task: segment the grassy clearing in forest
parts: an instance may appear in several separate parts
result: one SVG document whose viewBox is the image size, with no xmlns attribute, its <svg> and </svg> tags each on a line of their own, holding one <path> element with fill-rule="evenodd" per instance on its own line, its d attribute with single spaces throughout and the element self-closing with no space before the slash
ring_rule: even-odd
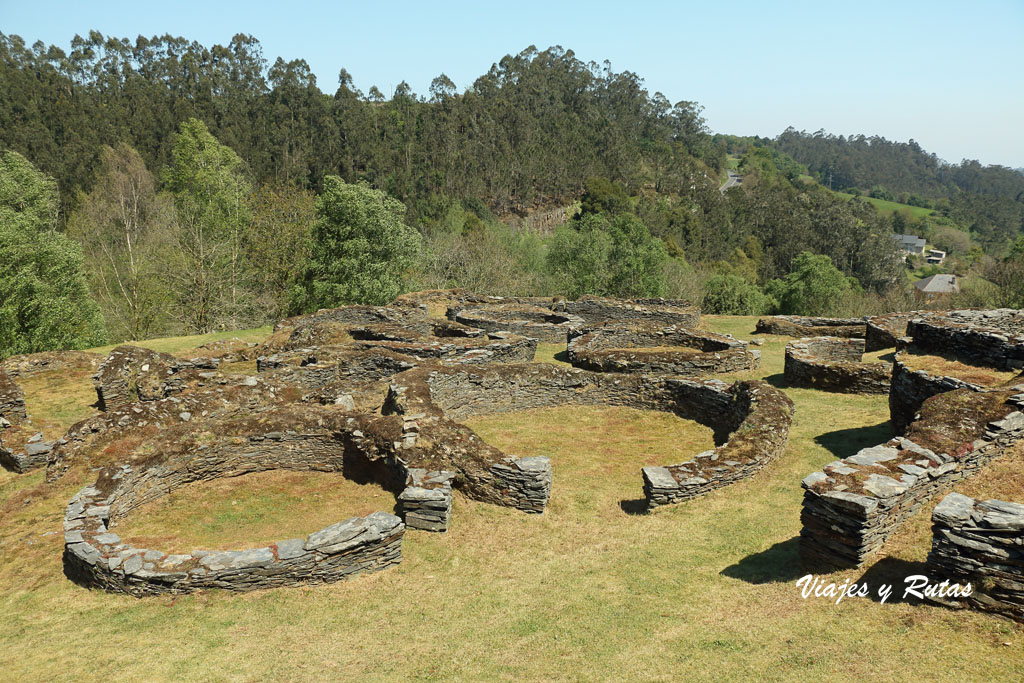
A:
<svg viewBox="0 0 1024 683">
<path fill-rule="evenodd" d="M 10 680 L 105 678 L 206 680 L 411 679 L 521 680 L 554 679 L 736 680 L 757 679 L 1016 680 L 1024 668 L 1024 627 L 996 617 L 899 602 L 803 600 L 795 586 L 802 478 L 826 463 L 889 438 L 887 398 L 785 388 L 781 375 L 785 337 L 763 336 L 762 368 L 736 376 L 761 377 L 785 390 L 797 405 L 788 448 L 779 460 L 752 478 L 687 503 L 639 516 L 628 502 L 641 496 L 640 466 L 683 461 L 709 445 L 700 427 L 671 416 L 632 410 L 560 408 L 472 419 L 482 435 L 517 453 L 549 452 L 555 473 L 550 508 L 539 516 L 471 501 L 456 493 L 452 528 L 447 534 L 407 533 L 401 566 L 341 583 L 240 594 L 211 591 L 186 596 L 138 599 L 79 588 L 61 575 L 61 517 L 66 500 L 96 474 L 77 471 L 49 486 L 40 473 L 0 476 L 0 611 L 0 668 Z M 153 534 L 205 535 L 226 547 L 252 546 L 275 510 L 298 532 L 361 510 L 368 487 L 347 491 L 343 482 L 322 502 L 294 481 L 243 477 L 184 494 L 211 507 L 190 517 L 171 502 L 173 528 L 160 529 L 157 512 L 135 520 Z M 827 575 L 827 581 L 896 579 L 918 571 L 929 547 L 928 506 L 897 532 L 870 568 Z M 956 489 L 982 497 L 1019 498 L 1022 453 L 1007 456 Z M 706 317 L 706 328 L 749 339 L 757 318 Z M 539 345 L 538 361 L 559 362 L 560 345 Z"/>
</svg>

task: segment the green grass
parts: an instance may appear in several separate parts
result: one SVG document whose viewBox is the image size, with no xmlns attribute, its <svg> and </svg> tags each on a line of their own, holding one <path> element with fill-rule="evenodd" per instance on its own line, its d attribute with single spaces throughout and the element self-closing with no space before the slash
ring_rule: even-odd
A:
<svg viewBox="0 0 1024 683">
<path fill-rule="evenodd" d="M 929 216 L 935 213 L 934 209 L 913 206 L 892 201 L 873 198 L 865 195 L 860 197 L 874 205 L 882 214 L 891 214 L 899 211 L 903 211 L 907 212 L 915 218 L 919 218 Z M 835 191 L 834 194 L 847 200 L 852 199 L 854 195 L 842 192 Z"/>
<path fill-rule="evenodd" d="M 481 432 L 512 451 L 550 453 L 555 474 L 550 507 L 544 515 L 529 515 L 456 496 L 452 528 L 447 534 L 407 533 L 402 564 L 389 571 L 336 584 L 281 589 L 241 595 L 217 591 L 141 600 L 82 589 L 61 575 L 61 514 L 67 499 L 96 473 L 76 472 L 50 486 L 39 475 L 0 474 L 0 606 L 0 669 L 9 680 L 126 679 L 163 680 L 453 679 L 468 680 L 821 680 L 837 678 L 887 680 L 1018 680 L 1024 667 L 1024 626 L 981 614 L 896 602 L 802 600 L 795 586 L 802 477 L 826 463 L 888 438 L 886 396 L 858 396 L 785 388 L 797 407 L 787 449 L 779 460 L 750 479 L 650 515 L 630 514 L 629 502 L 641 497 L 641 465 L 680 462 L 707 446 L 698 427 L 670 416 L 610 409 L 559 409 L 476 419 Z M 206 491 L 216 529 L 205 529 L 203 513 L 181 516 L 174 533 L 214 534 L 239 548 L 266 520 L 259 507 L 295 512 L 287 523 L 312 530 L 322 514 L 339 520 L 365 503 L 358 496 L 330 501 L 324 514 L 290 484 L 282 490 L 241 477 L 235 490 Z M 872 568 L 829 575 L 827 580 L 891 579 L 917 572 L 929 549 L 929 505 L 893 536 Z M 974 496 L 1019 498 L 1024 455 L 998 462 L 957 488 Z M 780 385 L 785 338 L 765 336 L 761 369 L 747 373 Z M 756 318 L 707 317 L 707 328 L 750 339 Z M 556 349 L 541 346 L 537 357 L 557 363 Z"/>
</svg>

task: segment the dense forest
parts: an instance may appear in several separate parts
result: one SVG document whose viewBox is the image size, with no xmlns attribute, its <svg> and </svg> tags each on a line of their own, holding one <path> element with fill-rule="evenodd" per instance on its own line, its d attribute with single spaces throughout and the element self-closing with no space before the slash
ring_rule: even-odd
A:
<svg viewBox="0 0 1024 683">
<path fill-rule="evenodd" d="M 1010 247 L 1024 224 L 1024 173 L 1002 166 L 982 166 L 977 160 L 964 160 L 957 164 L 947 163 L 926 152 L 913 139 L 906 143 L 894 142 L 878 137 L 828 135 L 822 131 L 810 134 L 789 128 L 771 143 L 778 149 L 804 165 L 815 179 L 833 189 L 863 193 L 881 199 L 895 200 L 914 206 L 939 209 L 978 236 L 990 250 L 997 253 Z"/>
<path fill-rule="evenodd" d="M 849 170 L 824 169 L 827 144 L 790 130 L 774 141 L 709 135 L 696 102 L 670 102 L 631 72 L 614 72 L 608 64 L 586 63 L 559 47 L 507 55 L 462 92 L 442 73 L 423 96 L 401 83 L 389 97 L 375 87 L 362 94 L 342 69 L 334 93 L 323 92 L 304 60 L 268 62 L 255 38 L 243 35 L 211 48 L 170 35 L 132 41 L 93 33 L 72 40 L 70 52 L 0 33 L 0 257 L 13 266 L 0 277 L 0 356 L 16 352 L 265 324 L 282 315 L 351 302 L 383 303 L 404 289 L 459 286 L 497 294 L 659 296 L 687 299 L 719 313 L 861 313 L 911 306 L 908 272 L 888 234 L 912 230 L 949 249 L 955 265 L 1002 282 L 1021 256 L 1019 194 L 1000 168 L 947 167 L 915 147 L 871 140 L 868 148 L 898 150 L 889 166 L 860 151 L 849 153 Z M 913 193 L 942 212 L 924 217 L 881 211 L 867 201 L 834 193 L 833 188 Z M 719 191 L 728 164 L 744 175 L 741 187 Z M 1019 294 L 998 286 L 983 295 L 1008 304 Z"/>
</svg>

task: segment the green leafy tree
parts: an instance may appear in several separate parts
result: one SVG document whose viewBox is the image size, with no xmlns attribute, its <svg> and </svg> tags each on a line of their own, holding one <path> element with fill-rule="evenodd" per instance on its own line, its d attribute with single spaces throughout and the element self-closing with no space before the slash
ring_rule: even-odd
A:
<svg viewBox="0 0 1024 683">
<path fill-rule="evenodd" d="M 612 274 L 609 284 L 609 294 L 621 297 L 655 297 L 664 295 L 664 266 L 668 258 L 668 254 L 663 242 L 652 236 L 646 226 L 636 217 L 630 214 L 625 214 L 614 219 L 610 225 L 613 245 L 610 255 L 610 265 Z"/>
<path fill-rule="evenodd" d="M 173 195 L 177 219 L 176 240 L 180 259 L 167 271 L 174 284 L 182 322 L 189 331 L 204 333 L 219 327 L 234 328 L 252 318 L 251 297 L 247 296 L 247 274 L 243 258 L 244 236 L 250 221 L 247 199 L 251 187 L 245 175 L 242 161 L 234 151 L 218 142 L 201 120 L 190 119 L 182 124 L 173 150 L 171 162 L 164 172 L 165 186 Z"/>
<path fill-rule="evenodd" d="M 786 314 L 809 315 L 826 315 L 832 313 L 838 306 L 842 297 L 849 292 L 857 288 L 856 282 L 846 276 L 834 266 L 831 259 L 827 256 L 805 251 L 797 255 L 793 261 L 793 271 L 780 280 L 771 280 L 766 288 L 768 294 L 778 301 L 780 311 Z"/>
<path fill-rule="evenodd" d="M 170 228 L 173 221 L 172 208 L 166 198 L 157 195 L 154 180 L 137 151 L 123 143 L 115 149 L 108 147 L 102 148 L 100 172 L 93 190 L 78 201 L 78 208 L 69 221 L 68 234 L 82 244 L 93 290 L 100 305 L 109 329 L 115 339 L 147 339 L 162 328 L 168 316 L 169 292 L 166 286 L 163 266 L 169 254 Z"/>
<path fill-rule="evenodd" d="M 90 297 L 87 282 L 82 269 L 82 254 L 78 244 L 54 230 L 58 204 L 58 196 L 55 182 L 37 170 L 21 155 L 9 150 L 0 154 L 0 263 L 4 264 L 0 272 L 0 357 L 37 351 L 86 348 L 106 343 L 106 334 L 98 306 Z"/>
<path fill-rule="evenodd" d="M 606 294 L 610 277 L 610 260 L 614 241 L 608 229 L 608 221 L 598 214 L 585 215 L 576 225 L 561 226 L 556 231 L 548 253 L 548 263 L 557 290 L 574 299 L 585 294 Z"/>
<path fill-rule="evenodd" d="M 753 283 L 741 276 L 733 273 L 719 273 L 706 280 L 704 287 L 704 293 L 701 305 L 703 311 L 712 314 L 739 315 L 761 315 L 769 312 L 777 304 L 772 298 L 764 293 Z"/>
<path fill-rule="evenodd" d="M 401 292 L 407 272 L 416 261 L 421 247 L 421 237 L 417 231 L 404 224 L 405 205 L 364 183 L 348 184 L 336 176 L 327 176 L 324 181 L 323 193 L 315 201 L 316 218 L 312 229 L 309 249 L 310 257 L 293 294 L 292 307 L 296 312 L 351 303 L 386 304 Z"/>
</svg>

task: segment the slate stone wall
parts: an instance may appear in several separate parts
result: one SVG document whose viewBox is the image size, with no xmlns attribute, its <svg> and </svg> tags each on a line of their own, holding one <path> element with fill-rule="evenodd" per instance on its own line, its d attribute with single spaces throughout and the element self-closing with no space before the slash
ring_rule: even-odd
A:
<svg viewBox="0 0 1024 683">
<path fill-rule="evenodd" d="M 643 324 L 622 324 L 570 332 L 567 353 L 570 363 L 575 367 L 598 372 L 652 373 L 688 376 L 698 376 L 715 373 L 739 372 L 757 368 L 761 352 L 749 350 L 746 342 L 713 333 L 699 332 L 684 327 Z M 652 347 L 681 346 L 691 348 L 668 351 Z"/>
<path fill-rule="evenodd" d="M 910 320 L 907 326 L 907 335 L 912 338 L 914 347 L 926 351 L 951 355 L 960 360 L 1002 370 L 1024 370 L 1024 311 L 1012 309 L 997 309 L 989 311 L 952 311 L 944 315 Z"/>
<path fill-rule="evenodd" d="M 919 318 L 923 319 L 938 314 L 931 311 L 914 311 L 902 313 L 896 313 L 872 317 L 866 321 L 866 353 L 896 347 L 898 339 L 907 336 L 907 326 L 910 320 Z"/>
<path fill-rule="evenodd" d="M 244 439 L 224 439 L 213 447 L 176 455 L 149 466 L 125 466 L 103 470 L 96 484 L 83 490 L 69 501 L 64 520 L 65 540 L 64 563 L 67 575 L 83 585 L 138 596 L 188 592 L 207 587 L 243 591 L 340 580 L 362 572 L 378 571 L 400 562 L 401 544 L 405 526 L 397 516 L 380 511 L 363 518 L 354 517 L 301 538 L 290 539 L 259 548 L 235 551 L 193 551 L 188 554 L 168 554 L 158 550 L 137 548 L 125 542 L 111 529 L 138 506 L 157 499 L 188 483 L 274 469 L 333 471 L 341 473 L 344 466 L 342 450 L 335 438 L 326 431 L 303 434 L 269 433 Z"/>
<path fill-rule="evenodd" d="M 973 391 L 981 391 L 985 389 L 981 385 L 965 382 L 954 377 L 933 375 L 925 371 L 912 369 L 904 363 L 901 352 L 896 354 L 892 372 L 889 399 L 890 418 L 896 434 L 902 434 L 914 420 L 924 401 L 933 396 L 959 389 L 969 389 Z"/>
<path fill-rule="evenodd" d="M 789 386 L 821 389 L 828 391 L 845 393 L 885 394 L 889 392 L 892 366 L 884 363 L 861 363 L 865 340 L 833 337 L 802 338 L 786 345 L 785 354 L 784 379 Z"/>
<path fill-rule="evenodd" d="M 700 324 L 700 309 L 682 301 L 661 299 L 638 299 L 626 300 L 587 296 L 574 301 L 563 300 L 553 305 L 554 310 L 563 311 L 580 318 L 588 325 L 598 325 L 611 322 L 618 323 L 642 323 L 650 325 L 671 326 L 694 329 Z"/>
<path fill-rule="evenodd" d="M 757 333 L 790 336 L 797 338 L 827 336 L 849 338 L 864 338 L 866 331 L 866 318 L 837 318 L 790 316 L 781 315 L 762 318 L 758 320 L 755 328 Z"/>
<path fill-rule="evenodd" d="M 510 304 L 473 308 L 451 307 L 447 310 L 446 317 L 451 320 L 490 332 L 507 332 L 547 343 L 565 343 L 569 330 L 584 326 L 583 319 L 572 314 L 555 312 L 547 308 L 520 304 Z"/>
<path fill-rule="evenodd" d="M 27 419 L 23 389 L 4 369 L 0 368 L 0 419 L 6 420 L 11 424 L 18 424 Z"/>
<path fill-rule="evenodd" d="M 801 516 L 800 557 L 809 568 L 829 570 L 860 567 L 878 551 L 890 534 L 924 503 L 962 479 L 973 476 L 990 461 L 1024 439 L 1024 393 L 1007 398 L 1008 414 L 989 423 L 978 437 L 957 447 L 953 453 L 932 451 L 908 438 L 898 437 L 878 446 L 863 449 L 854 456 L 833 462 L 803 479 L 804 496 Z M 950 425 L 929 425 L 933 429 L 946 429 L 955 434 L 960 428 L 958 413 L 949 412 Z M 970 414 L 969 395 L 954 397 L 947 395 L 930 400 L 969 401 L 962 414 Z"/>
<path fill-rule="evenodd" d="M 994 500 L 979 501 L 956 493 L 949 493 L 936 507 L 932 515 L 933 540 L 927 563 L 928 575 L 962 585 L 969 583 L 972 590 L 969 596 L 932 597 L 931 601 L 953 607 L 967 607 L 1001 614 L 1019 622 L 1024 622 L 1024 504 Z"/>
</svg>

